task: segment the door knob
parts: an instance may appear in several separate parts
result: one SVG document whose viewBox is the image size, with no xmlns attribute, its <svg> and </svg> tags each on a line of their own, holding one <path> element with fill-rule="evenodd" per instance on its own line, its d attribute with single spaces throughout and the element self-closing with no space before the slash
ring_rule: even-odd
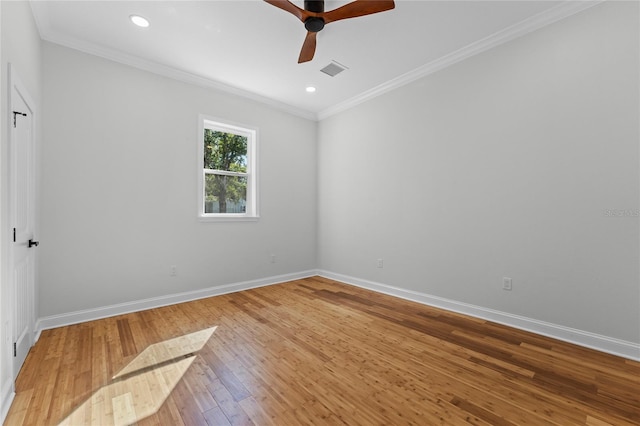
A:
<svg viewBox="0 0 640 426">
<path fill-rule="evenodd" d="M 28 243 L 28 247 L 30 248 L 34 246 L 36 246 L 36 248 L 39 244 L 39 241 L 33 241 L 31 238 Z"/>
</svg>

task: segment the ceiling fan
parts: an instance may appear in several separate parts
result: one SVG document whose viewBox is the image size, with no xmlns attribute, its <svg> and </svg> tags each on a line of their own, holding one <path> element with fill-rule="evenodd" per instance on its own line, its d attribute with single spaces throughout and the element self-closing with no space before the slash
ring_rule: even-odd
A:
<svg viewBox="0 0 640 426">
<path fill-rule="evenodd" d="M 304 9 L 300 8 L 288 0 L 264 0 L 268 3 L 292 14 L 303 22 L 307 30 L 307 34 L 300 53 L 298 63 L 308 62 L 313 58 L 316 48 L 316 34 L 323 29 L 325 25 L 335 21 L 367 15 L 394 9 L 395 5 L 393 0 L 356 0 L 336 9 L 326 12 L 324 10 L 324 0 L 304 0 Z"/>
</svg>

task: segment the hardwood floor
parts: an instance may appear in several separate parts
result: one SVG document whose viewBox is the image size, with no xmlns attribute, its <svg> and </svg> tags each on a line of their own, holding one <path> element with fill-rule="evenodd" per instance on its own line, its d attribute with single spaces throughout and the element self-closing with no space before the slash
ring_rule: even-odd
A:
<svg viewBox="0 0 640 426">
<path fill-rule="evenodd" d="M 288 425 L 307 424 L 350 425 L 461 425 L 640 425 L 640 363 L 634 362 L 488 322 L 440 310 L 317 277 L 45 331 L 31 351 L 17 381 L 17 393 L 5 425 L 111 424 L 166 425 Z"/>
</svg>

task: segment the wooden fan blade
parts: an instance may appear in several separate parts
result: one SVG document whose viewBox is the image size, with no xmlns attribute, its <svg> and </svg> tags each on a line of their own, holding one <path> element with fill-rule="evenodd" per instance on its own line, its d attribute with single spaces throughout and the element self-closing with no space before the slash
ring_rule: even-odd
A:
<svg viewBox="0 0 640 426">
<path fill-rule="evenodd" d="M 303 22 L 310 16 L 309 12 L 305 10 L 300 8 L 294 4 L 287 0 L 263 0 L 272 5 L 288 12 L 292 14 L 296 17 Z"/>
<path fill-rule="evenodd" d="M 308 62 L 313 59 L 315 53 L 316 47 L 316 32 L 309 31 L 306 37 L 302 47 L 298 61 L 298 63 Z"/>
<path fill-rule="evenodd" d="M 322 16 L 326 24 L 339 20 L 362 16 L 390 10 L 395 8 L 395 4 L 393 0 L 356 0 L 336 9 L 324 13 Z"/>
</svg>

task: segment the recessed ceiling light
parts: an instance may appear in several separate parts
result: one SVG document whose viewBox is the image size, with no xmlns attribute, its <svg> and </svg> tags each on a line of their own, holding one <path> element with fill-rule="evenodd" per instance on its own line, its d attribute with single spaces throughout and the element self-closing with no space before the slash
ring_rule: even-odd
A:
<svg viewBox="0 0 640 426">
<path fill-rule="evenodd" d="M 310 93 L 314 93 L 316 90 L 317 89 L 313 86 L 309 86 L 305 88 L 306 92 Z"/>
<path fill-rule="evenodd" d="M 137 15 L 130 15 L 130 20 L 136 25 L 145 28 L 150 26 L 149 21 L 145 18 L 141 16 Z"/>
</svg>

